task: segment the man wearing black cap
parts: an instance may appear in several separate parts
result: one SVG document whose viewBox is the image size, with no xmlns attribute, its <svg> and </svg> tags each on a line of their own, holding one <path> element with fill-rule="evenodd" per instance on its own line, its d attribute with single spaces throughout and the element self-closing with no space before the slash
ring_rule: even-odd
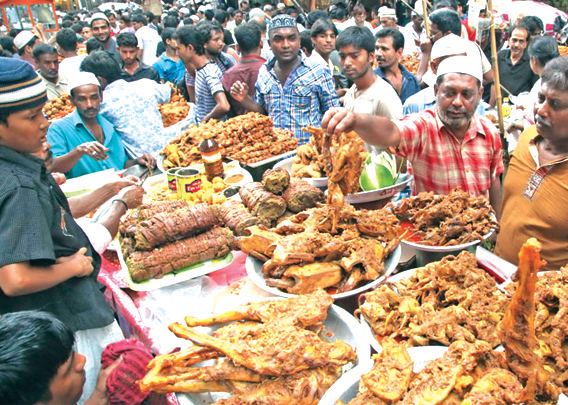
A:
<svg viewBox="0 0 568 405">
<path fill-rule="evenodd" d="M 93 356 L 88 361 L 87 383 L 90 388 L 84 390 L 87 396 L 92 392 L 100 364 L 96 362 L 106 344 L 122 338 L 122 334 L 114 318 L 113 312 L 104 299 L 97 277 L 101 261 L 85 234 L 73 219 L 68 202 L 55 180 L 48 174 L 42 159 L 30 154 L 41 151 L 49 124 L 41 111 L 47 99 L 45 85 L 30 65 L 24 62 L 10 58 L 0 58 L 0 269 L 0 314 L 18 311 L 40 309 L 50 312 L 75 331 L 78 345 L 83 348 L 88 347 Z"/>
<path fill-rule="evenodd" d="M 231 96 L 242 104 L 247 110 L 267 113 L 273 121 L 276 127 L 293 132 L 301 145 L 309 141 L 309 134 L 302 131 L 305 126 L 321 127 L 322 116 L 329 108 L 339 106 L 332 76 L 327 66 L 310 62 L 300 51 L 300 36 L 295 19 L 288 15 L 278 15 L 271 20 L 269 35 L 269 42 L 275 57 L 260 68 L 258 79 L 256 83 L 256 94 L 254 102 L 248 95 L 248 84 L 239 81 L 235 82 L 231 88 Z"/>
</svg>

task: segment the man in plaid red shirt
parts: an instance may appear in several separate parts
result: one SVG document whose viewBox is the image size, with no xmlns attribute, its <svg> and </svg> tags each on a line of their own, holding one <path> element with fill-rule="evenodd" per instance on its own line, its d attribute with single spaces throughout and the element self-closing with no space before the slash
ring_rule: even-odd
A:
<svg viewBox="0 0 568 405">
<path fill-rule="evenodd" d="M 498 217 L 501 203 L 501 185 L 500 174 L 504 171 L 500 137 L 496 128 L 487 118 L 474 114 L 483 92 L 481 85 L 482 73 L 479 64 L 473 63 L 466 55 L 445 59 L 438 68 L 438 78 L 435 86 L 436 104 L 432 109 L 408 116 L 398 121 L 392 121 L 387 118 L 355 113 L 342 109 L 330 109 L 323 119 L 322 126 L 327 132 L 335 134 L 353 130 L 366 142 L 377 146 L 390 147 L 394 153 L 407 159 L 412 165 L 415 178 L 415 192 L 432 191 L 438 194 L 447 194 L 458 186 L 473 196 L 483 195 L 488 197 Z"/>
</svg>

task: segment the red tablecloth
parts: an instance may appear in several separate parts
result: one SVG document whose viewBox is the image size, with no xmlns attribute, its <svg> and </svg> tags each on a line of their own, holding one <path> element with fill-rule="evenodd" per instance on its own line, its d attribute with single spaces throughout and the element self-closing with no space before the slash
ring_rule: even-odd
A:
<svg viewBox="0 0 568 405">
<path fill-rule="evenodd" d="M 150 337 L 150 329 L 148 325 L 145 325 L 139 312 L 137 302 L 147 293 L 134 291 L 129 289 L 122 269 L 114 251 L 108 250 L 102 257 L 102 262 L 98 280 L 106 286 L 105 297 L 117 315 L 119 323 L 126 338 L 134 337 L 141 341 L 144 345 L 151 349 L 155 347 Z M 246 255 L 239 251 L 232 251 L 234 257 L 233 261 L 225 267 L 202 277 L 210 277 L 219 285 L 228 285 L 246 275 L 245 265 Z M 175 405 L 179 404 L 174 394 L 169 394 L 167 397 L 169 404 Z"/>
</svg>

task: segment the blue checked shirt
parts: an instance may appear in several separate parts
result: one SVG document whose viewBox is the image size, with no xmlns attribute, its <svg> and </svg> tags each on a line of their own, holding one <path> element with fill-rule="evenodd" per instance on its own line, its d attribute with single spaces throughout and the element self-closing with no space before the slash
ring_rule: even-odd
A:
<svg viewBox="0 0 568 405">
<path fill-rule="evenodd" d="M 166 84 L 159 84 L 152 80 L 144 79 L 129 83 L 121 79 L 113 82 L 107 86 L 103 92 L 103 101 L 100 108 L 100 114 L 112 124 L 120 136 L 129 155 L 134 158 L 139 157 L 146 153 L 156 154 L 163 149 L 168 142 L 177 136 L 192 123 L 193 118 L 189 117 L 165 129 L 162 118 L 158 108 L 158 104 L 169 103 L 172 89 Z"/>
<path fill-rule="evenodd" d="M 334 82 L 327 66 L 315 64 L 307 59 L 304 54 L 300 52 L 301 61 L 299 65 L 291 72 L 283 86 L 274 71 L 275 58 L 261 66 L 256 84 L 255 101 L 261 105 L 273 121 L 276 127 L 293 132 L 300 145 L 308 142 L 310 134 L 301 130 L 307 126 L 321 127 L 322 116 L 329 108 L 340 106 L 334 86 Z"/>
</svg>

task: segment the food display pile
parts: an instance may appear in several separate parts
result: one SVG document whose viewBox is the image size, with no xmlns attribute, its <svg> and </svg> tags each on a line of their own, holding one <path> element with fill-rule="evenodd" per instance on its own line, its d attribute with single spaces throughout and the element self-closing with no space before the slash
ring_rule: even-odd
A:
<svg viewBox="0 0 568 405">
<path fill-rule="evenodd" d="M 271 119 L 258 113 L 250 113 L 220 122 L 211 120 L 196 127 L 192 125 L 178 137 L 171 141 L 160 154 L 164 155 L 164 168 L 185 167 L 201 163 L 201 155 L 199 151 L 199 145 L 205 132 L 210 132 L 219 145 L 223 156 L 234 159 L 246 164 L 251 164 L 292 151 L 297 148 L 297 140 L 292 133 L 275 128 Z"/>
<path fill-rule="evenodd" d="M 207 179 L 206 175 L 204 173 L 201 177 L 201 187 L 198 191 L 187 196 L 187 200 L 190 205 L 193 205 L 201 203 L 206 203 L 210 205 L 216 205 L 224 203 L 227 199 L 225 195 L 221 192 L 229 186 L 219 177 L 214 178 L 210 183 Z M 144 203 L 151 203 L 163 201 L 170 201 L 179 199 L 177 193 L 170 190 L 166 181 L 161 179 L 155 184 L 151 184 L 148 191 L 144 196 Z"/>
<path fill-rule="evenodd" d="M 287 300 L 273 300 L 256 303 L 205 319 L 197 319 L 189 316 L 185 317 L 185 325 L 174 323 L 169 325 L 169 329 L 178 337 L 190 340 L 194 345 L 178 352 L 156 357 L 148 366 L 148 374 L 138 383 L 143 391 L 196 393 L 213 392 L 226 392 L 231 394 L 230 398 L 217 400 L 215 404 L 261 404 L 287 405 L 297 403 L 308 405 L 316 405 L 327 389 L 341 376 L 343 366 L 357 362 L 357 354 L 353 347 L 341 340 L 337 340 L 321 332 L 333 299 L 326 293 L 320 290 L 310 295 L 294 297 Z M 198 332 L 195 326 L 216 326 L 211 335 Z M 216 359 L 213 365 L 199 365 L 203 360 Z"/>
<path fill-rule="evenodd" d="M 418 69 L 420 62 L 420 54 L 417 52 L 415 52 L 409 55 L 405 55 L 401 58 L 400 63 L 411 73 L 415 75 Z"/>
<path fill-rule="evenodd" d="M 535 334 L 535 319 L 538 325 L 539 314 L 535 314 L 535 289 L 538 270 L 542 264 L 539 257 L 540 244 L 534 239 L 530 239 L 521 249 L 518 274 L 519 282 L 512 297 L 505 310 L 497 334 L 505 352 L 493 350 L 492 345 L 485 341 L 460 339 L 453 342 L 442 357 L 428 362 L 422 371 L 414 373 L 411 358 L 404 343 L 398 343 L 390 338 L 383 341 L 383 351 L 374 357 L 374 366 L 370 372 L 362 376 L 357 397 L 348 403 L 352 405 L 369 404 L 472 404 L 556 404 L 563 384 L 558 384 L 557 377 L 548 375 L 541 357 L 537 354 L 540 350 Z"/>
<path fill-rule="evenodd" d="M 463 244 L 482 239 L 494 230 L 498 230 L 498 224 L 493 215 L 493 211 L 487 199 L 482 196 L 471 198 L 466 192 L 456 189 L 448 195 L 436 195 L 432 192 L 423 192 L 414 197 L 406 198 L 395 204 L 391 203 L 389 206 L 400 220 L 404 228 L 403 239 L 429 246 L 450 246 Z"/>
<path fill-rule="evenodd" d="M 187 117 L 190 109 L 189 105 L 186 101 L 179 93 L 176 89 L 172 95 L 169 103 L 157 105 L 162 117 L 164 128 L 168 127 L 177 123 L 181 121 Z"/>
<path fill-rule="evenodd" d="M 508 300 L 507 296 L 499 289 L 494 278 L 477 266 L 476 256 L 468 252 L 462 252 L 457 257 L 447 256 L 441 261 L 428 264 L 423 268 L 415 269 L 409 278 L 390 284 L 382 284 L 375 290 L 364 295 L 364 302 L 357 311 L 364 317 L 371 327 L 375 336 L 380 343 L 383 338 L 394 338 L 406 340 L 409 346 L 421 346 L 433 344 L 448 345 L 461 339 L 468 342 L 483 341 L 494 347 L 499 344 L 497 328 L 503 317 Z"/>
<path fill-rule="evenodd" d="M 149 205 L 143 205 L 138 209 L 132 211 L 122 219 L 119 229 L 121 240 L 122 253 L 132 278 L 135 282 L 161 277 L 165 274 L 208 260 L 222 257 L 228 254 L 234 241 L 234 237 L 231 230 L 223 226 L 222 218 L 218 207 L 205 204 L 199 204 L 192 207 L 187 201 L 166 201 Z"/>
<path fill-rule="evenodd" d="M 49 120 L 53 120 L 57 119 L 62 118 L 72 113 L 77 108 L 71 103 L 70 94 L 64 93 L 58 98 L 52 99 L 45 104 L 43 111 L 46 115 Z"/>
<path fill-rule="evenodd" d="M 274 229 L 249 228 L 250 236 L 239 238 L 239 246 L 242 251 L 264 262 L 262 269 L 267 285 L 279 288 L 289 293 L 304 294 L 319 288 L 326 288 L 331 293 L 350 291 L 365 282 L 379 278 L 384 272 L 384 263 L 389 254 L 396 248 L 399 242 L 398 235 L 399 230 L 397 218 L 386 210 L 369 211 L 365 210 L 356 211 L 351 205 L 345 204 L 340 212 L 336 232 L 332 234 L 333 224 L 333 207 L 326 205 L 304 211 L 283 220 Z"/>
</svg>

